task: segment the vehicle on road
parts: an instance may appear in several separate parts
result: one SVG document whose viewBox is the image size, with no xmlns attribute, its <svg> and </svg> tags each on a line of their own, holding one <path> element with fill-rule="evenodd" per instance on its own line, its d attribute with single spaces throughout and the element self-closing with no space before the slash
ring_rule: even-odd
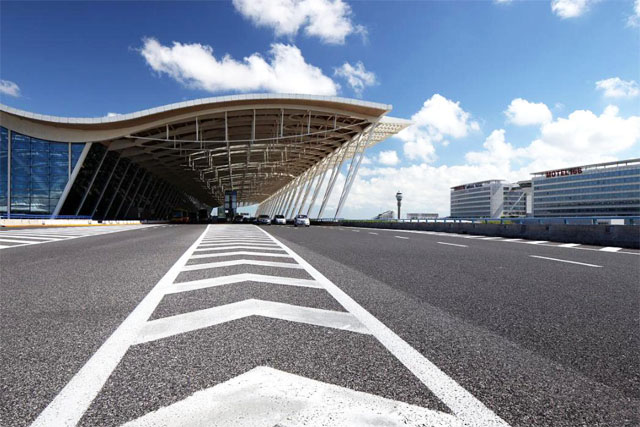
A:
<svg viewBox="0 0 640 427">
<path fill-rule="evenodd" d="M 174 209 L 174 211 L 173 211 L 170 219 L 170 223 L 188 223 L 190 222 L 189 213 L 187 210 L 183 209 Z"/>
<path fill-rule="evenodd" d="M 277 225 L 286 225 L 286 218 L 283 216 L 285 215 L 275 215 L 272 222 Z"/>
<path fill-rule="evenodd" d="M 271 220 L 269 216 L 270 215 L 260 215 L 257 221 L 258 225 L 271 225 Z"/>
<path fill-rule="evenodd" d="M 295 227 L 302 226 L 309 227 L 310 225 L 310 221 L 307 215 L 305 215 L 299 214 L 301 215 L 297 215 L 294 219 L 294 225 Z"/>
</svg>

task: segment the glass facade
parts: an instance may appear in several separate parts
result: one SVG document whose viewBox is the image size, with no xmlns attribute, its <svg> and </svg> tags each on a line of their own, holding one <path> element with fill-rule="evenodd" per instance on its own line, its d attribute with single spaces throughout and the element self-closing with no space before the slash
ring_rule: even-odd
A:
<svg viewBox="0 0 640 427">
<path fill-rule="evenodd" d="M 1 141 L 0 146 L 0 213 L 47 215 L 53 213 L 84 147 L 84 143 L 55 142 L 34 138 L 15 132 L 10 132 L 3 126 L 0 130 Z"/>
<path fill-rule="evenodd" d="M 533 193 L 534 215 L 538 217 L 561 216 L 565 217 L 578 216 L 640 216 L 640 161 L 633 162 L 623 162 L 586 167 L 570 168 L 564 171 L 564 176 L 554 171 L 552 177 L 550 173 L 539 174 L 533 178 Z"/>
</svg>

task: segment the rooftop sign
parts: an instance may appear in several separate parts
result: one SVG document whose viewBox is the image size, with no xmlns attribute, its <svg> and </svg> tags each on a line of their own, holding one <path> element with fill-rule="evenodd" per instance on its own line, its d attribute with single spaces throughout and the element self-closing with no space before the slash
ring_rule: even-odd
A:
<svg viewBox="0 0 640 427">
<path fill-rule="evenodd" d="M 563 169 L 545 172 L 545 177 L 548 178 L 564 176 L 580 174 L 582 174 L 583 170 L 582 167 L 577 167 L 575 168 L 567 169 Z"/>
</svg>

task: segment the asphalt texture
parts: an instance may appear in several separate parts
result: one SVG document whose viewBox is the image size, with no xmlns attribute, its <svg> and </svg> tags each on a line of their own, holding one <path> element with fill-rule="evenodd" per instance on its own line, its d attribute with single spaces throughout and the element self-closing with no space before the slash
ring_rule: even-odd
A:
<svg viewBox="0 0 640 427">
<path fill-rule="evenodd" d="M 640 328 L 640 259 L 637 255 L 544 246 L 498 240 L 463 239 L 458 237 L 378 230 L 353 230 L 348 228 L 271 226 L 262 228 L 291 249 L 506 422 L 514 426 L 640 426 Z M 206 226 L 182 226 L 154 227 L 0 250 L 0 358 L 0 426 L 29 426 L 204 231 Z M 371 335 L 260 316 L 251 316 L 131 346 L 79 421 L 80 426 L 116 426 L 182 400 L 198 391 L 224 382 L 258 366 L 267 366 L 301 376 L 447 413 L 451 410 Z M 345 313 L 345 308 L 323 289 L 251 281 L 163 295 L 149 320 L 161 319 L 253 299 Z M 244 264 L 179 272 L 173 287 L 185 282 L 248 273 L 309 280 L 312 276 L 304 269 Z M 239 260 L 294 263 L 293 259 L 254 255 L 233 255 L 187 260 L 185 266 Z M 255 233 L 256 227 L 239 225 L 228 229 Z M 571 264 L 530 255 L 582 263 Z M 220 229 L 211 225 L 208 234 Z"/>
</svg>

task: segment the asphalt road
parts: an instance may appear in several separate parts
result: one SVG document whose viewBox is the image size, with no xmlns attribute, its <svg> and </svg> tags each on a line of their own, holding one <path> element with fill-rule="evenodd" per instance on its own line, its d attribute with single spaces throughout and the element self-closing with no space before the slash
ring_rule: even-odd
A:
<svg viewBox="0 0 640 427">
<path fill-rule="evenodd" d="M 264 425 L 340 425 L 384 425 L 385 405 L 391 402 L 404 426 L 429 418 L 427 425 L 470 425 L 613 426 L 640 425 L 640 373 L 638 316 L 640 312 L 640 257 L 636 254 L 551 246 L 517 241 L 465 239 L 458 236 L 324 227 L 298 228 L 278 226 L 259 227 L 235 226 L 173 226 L 151 227 L 0 250 L 1 387 L 0 424 L 9 426 L 38 425 L 120 425 L 127 422 L 154 425 L 152 414 L 180 425 L 187 422 L 185 413 L 216 417 L 221 425 L 260 425 L 250 418 L 253 410 Z M 303 418 L 298 400 L 310 393 L 326 393 L 311 417 Z M 352 418 L 322 418 L 336 390 L 346 396 L 335 403 Z M 193 399 L 208 389 L 218 404 L 210 413 Z M 297 393 L 274 396 L 276 383 L 286 384 L 291 373 Z M 276 407 L 288 416 L 274 421 L 262 416 Z"/>
</svg>

